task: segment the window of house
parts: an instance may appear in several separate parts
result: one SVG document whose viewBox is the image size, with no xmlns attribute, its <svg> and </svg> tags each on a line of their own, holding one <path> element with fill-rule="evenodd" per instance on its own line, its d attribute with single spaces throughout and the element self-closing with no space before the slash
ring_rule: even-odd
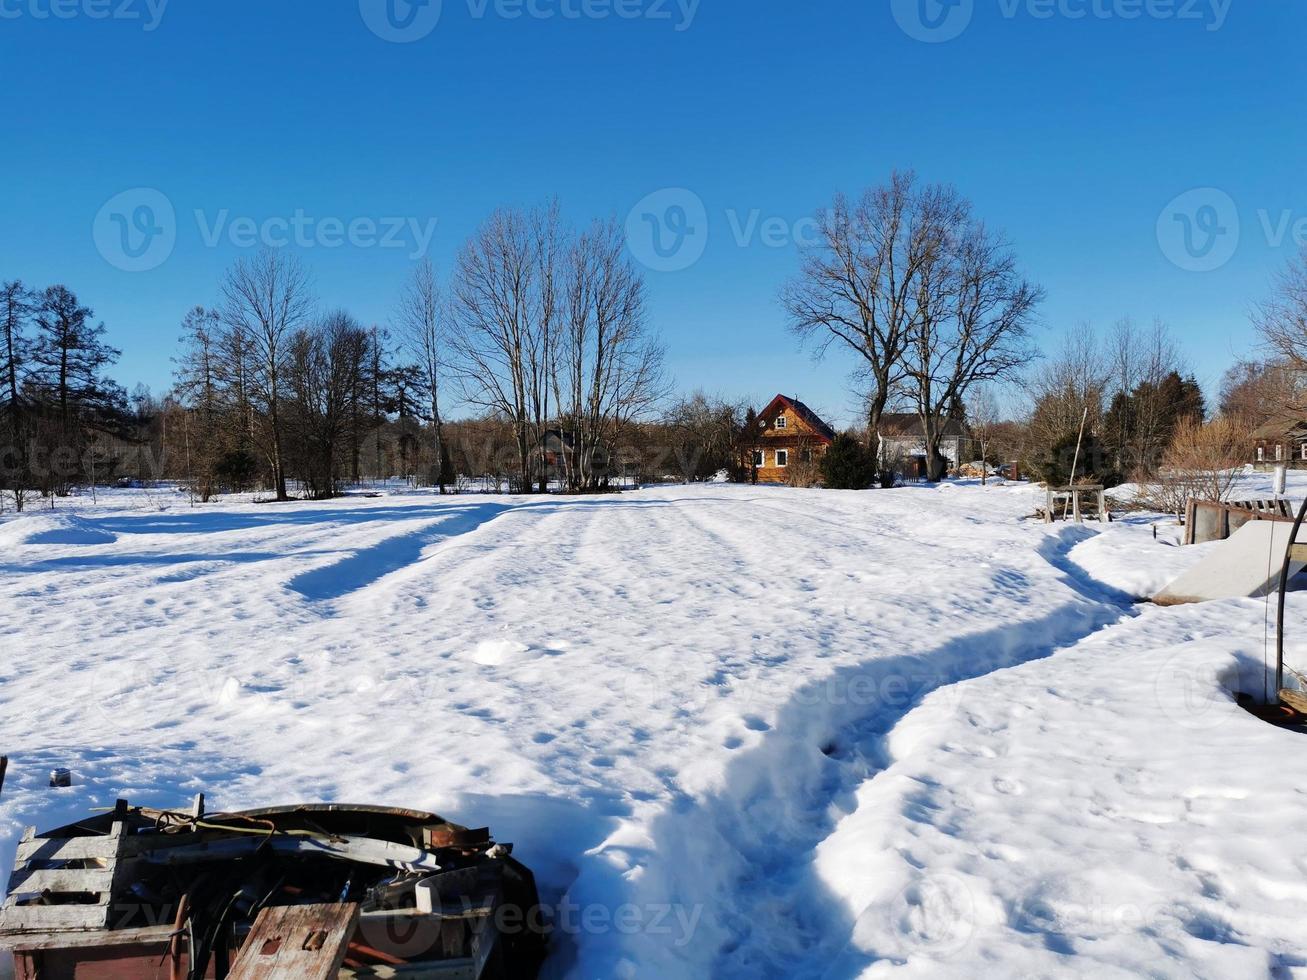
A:
<svg viewBox="0 0 1307 980">
<path fill-rule="evenodd" d="M 776 450 L 776 466 L 779 468 L 788 466 L 788 450 Z"/>
<path fill-rule="evenodd" d="M 1283 457 L 1283 448 L 1282 444 L 1276 444 L 1276 461 L 1282 461 Z"/>
<path fill-rule="evenodd" d="M 1307 442 L 1304 442 L 1301 448 L 1301 456 L 1302 460 L 1307 461 Z"/>
<path fill-rule="evenodd" d="M 787 420 L 786 416 L 782 415 L 777 417 L 776 422 L 776 429 L 787 429 Z"/>
<path fill-rule="evenodd" d="M 763 467 L 765 464 L 765 455 L 763 451 L 759 450 L 755 450 L 753 453 L 753 467 Z"/>
<path fill-rule="evenodd" d="M 810 449 L 804 449 L 800 451 L 800 458 L 802 463 L 811 463 L 813 460 L 813 451 Z M 1307 445 L 1305 445 L 1303 449 L 1307 450 Z M 1305 453 L 1304 458 L 1307 458 L 1307 453 Z"/>
<path fill-rule="evenodd" d="M 1257 446 L 1257 458 L 1258 462 L 1265 462 L 1265 446 Z"/>
</svg>

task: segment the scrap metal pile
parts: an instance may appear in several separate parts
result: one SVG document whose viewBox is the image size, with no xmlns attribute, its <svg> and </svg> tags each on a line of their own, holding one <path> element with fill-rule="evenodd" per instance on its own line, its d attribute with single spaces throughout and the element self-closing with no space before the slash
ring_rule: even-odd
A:
<svg viewBox="0 0 1307 980">
<path fill-rule="evenodd" d="M 170 976 L 174 980 L 203 978 L 350 977 L 530 978 L 536 975 L 546 943 L 533 875 L 511 856 L 511 845 L 495 843 L 487 830 L 470 830 L 420 811 L 324 804 L 205 814 L 201 796 L 189 812 L 167 811 L 118 803 L 114 810 L 41 835 L 29 830 L 19 845 L 7 897 L 0 913 L 0 943 L 14 951 L 18 978 L 93 978 Z"/>
</svg>

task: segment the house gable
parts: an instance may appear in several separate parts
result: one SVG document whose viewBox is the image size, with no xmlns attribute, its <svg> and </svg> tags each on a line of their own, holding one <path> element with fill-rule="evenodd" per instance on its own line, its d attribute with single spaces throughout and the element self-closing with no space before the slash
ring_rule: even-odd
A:
<svg viewBox="0 0 1307 980">
<path fill-rule="evenodd" d="M 806 439 L 824 446 L 830 445 L 834 439 L 834 430 L 801 401 L 778 394 L 758 415 L 758 438 L 769 443 L 774 440 L 793 440 L 797 442 Z"/>
</svg>

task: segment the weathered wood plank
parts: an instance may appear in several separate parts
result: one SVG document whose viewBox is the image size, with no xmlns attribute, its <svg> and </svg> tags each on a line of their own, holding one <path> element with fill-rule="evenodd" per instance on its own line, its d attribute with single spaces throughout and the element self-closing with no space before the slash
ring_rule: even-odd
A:
<svg viewBox="0 0 1307 980">
<path fill-rule="evenodd" d="M 105 929 L 109 923 L 110 906 L 106 903 L 93 905 L 28 905 L 7 907 L 0 911 L 0 931 L 14 931 L 45 932 L 61 929 Z"/>
<path fill-rule="evenodd" d="M 1 943 L 16 950 L 37 951 L 52 949 L 72 949 L 140 945 L 166 944 L 173 931 L 173 925 L 165 925 L 114 930 L 103 930 L 71 933 L 67 932 L 30 933 L 11 937 Z"/>
<path fill-rule="evenodd" d="M 359 917 L 358 904 L 339 904 L 267 907 L 261 911 L 229 975 L 232 980 L 328 980 L 337 976 Z"/>
<path fill-rule="evenodd" d="M 105 836 L 66 838 L 36 838 L 22 842 L 18 846 L 15 864 L 22 864 L 37 861 L 47 862 L 96 859 L 109 861 L 118 855 L 120 839 L 112 835 Z"/>
<path fill-rule="evenodd" d="M 31 869 L 27 867 L 17 867 L 10 880 L 9 890 L 11 894 L 19 892 L 68 892 L 107 893 L 112 889 L 113 869 Z"/>
</svg>

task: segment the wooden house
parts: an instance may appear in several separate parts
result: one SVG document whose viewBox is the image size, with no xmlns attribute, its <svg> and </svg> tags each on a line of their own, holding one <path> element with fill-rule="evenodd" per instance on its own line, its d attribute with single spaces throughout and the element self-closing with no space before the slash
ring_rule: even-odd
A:
<svg viewBox="0 0 1307 980">
<path fill-rule="evenodd" d="M 1291 468 L 1307 468 L 1307 421 L 1295 418 L 1283 418 L 1267 423 L 1253 432 L 1253 462 L 1260 467 L 1268 467 L 1285 464 Z"/>
<path fill-rule="evenodd" d="M 773 483 L 790 482 L 792 472 L 797 466 L 817 463 L 835 439 L 835 431 L 806 405 L 797 399 L 778 394 L 758 415 L 752 453 L 752 463 L 758 482 Z"/>
</svg>

